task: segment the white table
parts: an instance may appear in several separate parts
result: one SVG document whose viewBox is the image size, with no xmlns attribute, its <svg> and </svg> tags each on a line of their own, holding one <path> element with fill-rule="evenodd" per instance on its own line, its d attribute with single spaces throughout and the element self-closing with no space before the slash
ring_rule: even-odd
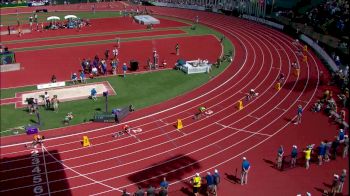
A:
<svg viewBox="0 0 350 196">
<path fill-rule="evenodd" d="M 209 62 L 205 62 L 198 60 L 195 60 L 191 61 L 186 61 L 186 64 L 181 67 L 181 70 L 187 73 L 187 74 L 202 73 L 207 73 L 209 72 L 211 68 L 211 64 L 207 63 Z"/>
</svg>

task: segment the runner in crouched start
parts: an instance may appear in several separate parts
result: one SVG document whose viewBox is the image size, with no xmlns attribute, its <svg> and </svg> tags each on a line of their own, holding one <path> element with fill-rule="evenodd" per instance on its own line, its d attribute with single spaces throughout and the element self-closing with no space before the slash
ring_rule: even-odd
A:
<svg viewBox="0 0 350 196">
<path fill-rule="evenodd" d="M 33 140 L 32 143 L 24 145 L 26 146 L 24 147 L 31 148 L 37 148 L 35 147 L 39 144 L 42 145 L 43 143 L 43 139 L 44 141 L 45 137 L 38 134 L 36 134 L 33 136 Z"/>
<path fill-rule="evenodd" d="M 131 128 L 129 125 L 125 125 L 124 124 L 123 129 L 122 131 L 119 131 L 113 134 L 114 139 L 115 138 L 118 138 L 125 134 L 130 134 Z"/>
<path fill-rule="evenodd" d="M 214 113 L 213 112 L 213 111 L 204 107 L 205 106 L 202 106 L 198 108 L 198 112 L 194 115 L 194 119 L 197 120 L 201 118 L 203 116 L 208 116 Z"/>
</svg>

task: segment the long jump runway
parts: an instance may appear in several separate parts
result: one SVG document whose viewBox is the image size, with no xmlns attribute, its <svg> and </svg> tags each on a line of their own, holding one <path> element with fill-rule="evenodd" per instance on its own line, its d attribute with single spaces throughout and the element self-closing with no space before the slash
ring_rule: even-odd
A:
<svg viewBox="0 0 350 196">
<path fill-rule="evenodd" d="M 186 195 L 190 190 L 189 179 L 198 171 L 203 177 L 207 171 L 212 171 L 216 168 L 223 172 L 232 171 L 232 164 L 239 167 L 241 157 L 251 150 L 272 138 L 290 126 L 291 122 L 283 119 L 295 119 L 295 107 L 300 104 L 305 108 L 313 101 L 318 87 L 318 75 L 320 63 L 311 52 L 308 52 L 309 61 L 305 63 L 295 53 L 297 47 L 291 43 L 292 39 L 277 31 L 246 21 L 220 15 L 184 10 L 177 12 L 171 9 L 156 8 L 161 12 L 190 19 L 198 15 L 204 24 L 214 27 L 224 33 L 227 39 L 231 40 L 235 47 L 235 54 L 233 62 L 223 73 L 206 84 L 187 94 L 157 105 L 133 113 L 122 124 L 87 130 L 73 134 L 48 138 L 43 146 L 33 151 L 24 148 L 24 144 L 1 146 L 1 195 L 13 195 L 21 193 L 30 193 L 44 195 L 117 195 L 125 188 L 129 191 L 135 191 L 136 184 L 145 188 L 150 184 L 157 186 L 164 175 L 170 183 L 170 195 Z M 113 139 L 112 134 L 121 129 L 125 123 L 134 128 L 139 128 L 143 131 Z M 244 110 L 237 110 L 236 103 L 243 99 L 250 88 L 260 93 L 256 98 L 248 102 L 244 100 Z M 214 113 L 194 121 L 193 116 L 199 106 L 205 106 Z M 279 92 L 274 87 L 279 73 L 285 73 L 286 81 Z M 293 76 L 290 64 L 295 61 L 301 65 L 301 75 Z M 241 186 L 232 191 L 228 185 L 225 189 L 219 189 L 220 196 L 242 191 Z M 80 142 L 85 134 L 90 138 L 91 146 L 83 148 Z M 181 119 L 184 127 L 178 131 L 175 126 L 177 119 Z M 61 130 L 52 130 L 58 134 Z"/>
</svg>

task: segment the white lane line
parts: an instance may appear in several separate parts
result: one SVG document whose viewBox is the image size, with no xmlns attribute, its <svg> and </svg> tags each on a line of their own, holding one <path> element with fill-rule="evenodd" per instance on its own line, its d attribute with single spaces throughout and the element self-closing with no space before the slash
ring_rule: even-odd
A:
<svg viewBox="0 0 350 196">
<path fill-rule="evenodd" d="M 220 123 L 216 123 L 218 122 L 214 123 L 217 124 L 225 128 L 230 128 L 228 129 L 236 130 L 241 132 L 245 132 L 254 134 L 261 135 L 269 137 L 270 137 L 273 135 L 267 134 L 256 132 L 248 131 L 243 129 L 235 128 L 230 126 L 224 125 Z"/>
<path fill-rule="evenodd" d="M 75 157 L 74 160 L 75 158 L 79 158 L 79 157 Z M 266 76 L 264 80 L 266 80 Z M 253 50 L 255 49 L 252 47 Z M 260 73 L 261 69 L 259 70 Z M 270 55 L 271 55 L 271 52 L 270 52 Z M 262 67 L 262 66 L 259 66 Z M 254 61 L 256 61 L 254 60 Z M 267 92 L 265 91 L 265 92 Z M 66 159 L 66 160 L 68 160 Z M 260 48 L 261 49 L 261 48 Z M 254 57 L 255 58 L 255 57 Z M 73 159 L 73 158 L 72 158 Z"/>
<path fill-rule="evenodd" d="M 44 145 L 42 143 L 42 150 L 43 156 L 42 154 L 44 163 L 44 168 L 46 179 L 47 187 L 48 191 L 48 195 L 51 196 L 50 187 L 49 182 L 47 169 L 46 165 L 45 152 Z"/>
<path fill-rule="evenodd" d="M 249 115 L 246 116 L 254 118 L 258 120 L 261 118 L 255 116 Z"/>
<path fill-rule="evenodd" d="M 57 160 L 55 156 L 54 156 L 43 146 L 42 148 L 46 151 L 48 155 L 52 157 L 57 163 L 62 165 L 63 167 L 68 169 L 82 177 L 94 182 L 94 184 L 96 183 L 106 187 L 110 189 L 111 190 L 115 190 L 121 192 L 123 191 L 119 189 L 108 185 L 103 183 L 99 181 L 97 181 L 85 175 L 80 173 L 66 165 L 67 164 L 62 163 L 62 161 Z"/>
<path fill-rule="evenodd" d="M 279 107 L 274 108 L 276 109 L 284 111 L 288 111 L 284 109 Z"/>
</svg>

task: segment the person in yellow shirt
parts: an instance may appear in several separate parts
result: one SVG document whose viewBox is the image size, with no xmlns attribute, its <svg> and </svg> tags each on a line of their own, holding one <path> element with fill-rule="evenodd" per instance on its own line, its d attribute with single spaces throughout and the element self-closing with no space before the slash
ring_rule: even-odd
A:
<svg viewBox="0 0 350 196">
<path fill-rule="evenodd" d="M 305 157 L 305 162 L 306 160 L 305 165 L 306 169 L 310 168 L 309 167 L 309 163 L 311 158 L 312 146 L 313 145 L 309 145 L 305 151 L 304 149 Z"/>
<path fill-rule="evenodd" d="M 201 186 L 201 176 L 200 178 L 199 173 L 196 173 L 192 180 L 191 181 L 192 185 L 193 183 L 193 192 L 195 196 L 197 196 L 199 194 L 199 190 Z"/>
</svg>

